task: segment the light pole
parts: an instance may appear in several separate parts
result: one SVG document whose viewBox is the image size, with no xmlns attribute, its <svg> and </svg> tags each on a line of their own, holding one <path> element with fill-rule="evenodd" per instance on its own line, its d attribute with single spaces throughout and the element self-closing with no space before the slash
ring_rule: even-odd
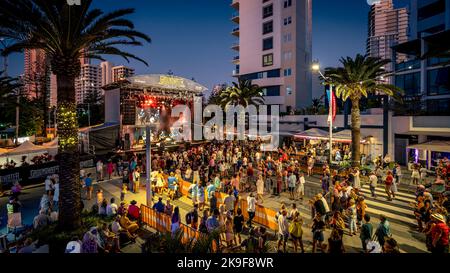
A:
<svg viewBox="0 0 450 273">
<path fill-rule="evenodd" d="M 146 174 L 147 172 L 146 179 L 146 194 L 147 206 L 150 207 L 152 206 L 153 196 L 152 197 L 151 180 L 151 128 L 149 124 L 147 124 L 146 127 Z"/>
<path fill-rule="evenodd" d="M 329 83 L 330 87 L 329 106 L 329 163 L 331 168 L 332 160 L 332 150 L 333 144 L 332 146 L 333 140 L 333 98 L 333 84 Z M 319 73 L 321 77 L 325 80 L 329 79 L 328 77 L 324 76 L 320 69 L 320 65 L 317 61 L 312 64 L 312 70 Z"/>
</svg>

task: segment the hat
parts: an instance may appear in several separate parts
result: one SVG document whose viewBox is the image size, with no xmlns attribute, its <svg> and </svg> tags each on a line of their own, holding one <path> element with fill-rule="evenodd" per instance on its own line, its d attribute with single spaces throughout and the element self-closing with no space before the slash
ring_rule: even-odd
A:
<svg viewBox="0 0 450 273">
<path fill-rule="evenodd" d="M 130 202 L 130 204 L 135 205 L 137 204 L 137 201 L 133 200 Z"/>
<path fill-rule="evenodd" d="M 443 215 L 437 213 L 433 213 L 431 216 L 431 218 L 432 218 L 438 221 L 445 223 L 445 220 Z"/>
</svg>

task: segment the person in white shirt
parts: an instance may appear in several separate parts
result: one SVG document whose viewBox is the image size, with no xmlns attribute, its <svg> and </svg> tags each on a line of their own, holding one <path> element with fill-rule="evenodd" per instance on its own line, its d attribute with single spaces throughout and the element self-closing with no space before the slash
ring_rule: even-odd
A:
<svg viewBox="0 0 450 273">
<path fill-rule="evenodd" d="M 248 197 L 247 198 L 247 203 L 248 207 L 247 210 L 249 217 L 248 221 L 247 223 L 250 228 L 252 227 L 252 221 L 255 216 L 256 208 L 256 199 L 253 194 L 254 193 L 250 193 Z"/>
<path fill-rule="evenodd" d="M 110 202 L 111 203 L 107 205 L 107 209 L 106 210 L 107 216 L 110 216 L 117 215 L 118 210 L 118 206 L 119 205 L 115 204 L 115 198 L 111 198 Z"/>
<path fill-rule="evenodd" d="M 278 224 L 278 246 L 277 248 L 280 253 L 280 249 L 282 242 L 283 244 L 283 250 L 286 254 L 286 248 L 287 242 L 289 238 L 289 223 L 287 219 L 287 211 L 283 210 L 279 216 L 277 220 Z"/>
<path fill-rule="evenodd" d="M 54 211 L 58 211 L 59 207 L 58 209 L 59 199 L 59 191 L 60 193 L 59 186 L 59 182 L 60 181 L 56 180 L 54 186 L 53 204 L 53 209 Z"/>
<path fill-rule="evenodd" d="M 52 194 L 53 188 L 53 183 L 51 177 L 52 176 L 47 176 L 46 180 L 45 181 L 45 189 L 46 193 L 50 196 Z"/>
<path fill-rule="evenodd" d="M 369 177 L 370 184 L 369 185 L 371 193 L 371 196 L 374 198 L 376 198 L 376 195 L 375 190 L 377 186 L 378 181 L 378 177 L 376 176 L 374 172 L 372 172 Z"/>
<path fill-rule="evenodd" d="M 301 198 L 299 199 L 303 200 L 305 190 L 304 186 L 306 181 L 305 180 L 304 174 L 303 171 L 300 175 L 298 184 L 297 193 L 297 198 Z"/>
</svg>

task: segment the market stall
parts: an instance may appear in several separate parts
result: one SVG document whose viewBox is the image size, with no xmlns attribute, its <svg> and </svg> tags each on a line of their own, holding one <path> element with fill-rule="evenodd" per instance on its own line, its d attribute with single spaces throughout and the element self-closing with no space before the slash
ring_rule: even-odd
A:
<svg viewBox="0 0 450 273">
<path fill-rule="evenodd" d="M 408 153 L 413 150 L 412 154 L 414 155 L 414 163 L 419 163 L 419 161 L 425 162 L 428 169 L 434 169 L 437 165 L 440 160 L 446 158 L 450 158 L 450 141 L 436 140 L 431 141 L 419 144 L 411 145 L 407 147 Z"/>
</svg>

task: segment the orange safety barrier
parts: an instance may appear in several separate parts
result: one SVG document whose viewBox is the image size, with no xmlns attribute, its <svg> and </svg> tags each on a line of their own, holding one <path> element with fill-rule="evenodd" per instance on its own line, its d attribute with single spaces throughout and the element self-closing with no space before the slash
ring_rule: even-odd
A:
<svg viewBox="0 0 450 273">
<path fill-rule="evenodd" d="M 273 230 L 277 230 L 278 226 L 277 222 L 275 218 L 276 212 L 273 210 L 265 207 L 261 205 L 256 205 L 255 217 L 253 219 L 254 222 L 269 228 Z M 242 210 L 244 216 L 247 220 L 249 218 L 248 211 L 248 205 L 246 200 L 242 199 L 240 201 L 240 206 Z"/>
<path fill-rule="evenodd" d="M 144 223 L 160 232 L 170 232 L 171 230 L 171 221 L 170 216 L 169 216 L 165 214 L 159 213 L 152 209 L 144 205 L 141 205 L 141 221 Z"/>
</svg>

